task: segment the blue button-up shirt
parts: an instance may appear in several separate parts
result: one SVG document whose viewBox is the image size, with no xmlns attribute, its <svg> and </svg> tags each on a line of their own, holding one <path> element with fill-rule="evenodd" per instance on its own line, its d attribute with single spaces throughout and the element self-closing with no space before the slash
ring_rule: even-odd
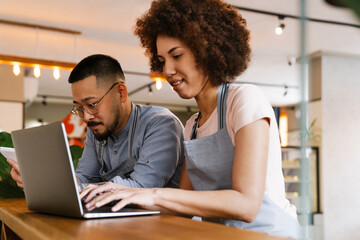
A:
<svg viewBox="0 0 360 240">
<path fill-rule="evenodd" d="M 184 136 L 184 131 L 183 126 L 179 119 L 168 110 L 164 108 L 151 106 L 135 105 L 138 109 L 138 120 L 133 142 L 133 157 L 135 157 L 134 166 L 126 176 L 115 176 L 109 181 L 130 187 L 178 187 L 184 156 L 183 144 Z M 109 171 L 121 165 L 128 165 L 129 157 L 128 142 L 129 131 L 134 120 L 134 110 L 135 104 L 132 104 L 132 110 L 131 115 L 125 127 L 119 133 L 108 138 L 102 149 L 102 159 L 99 159 L 99 153 L 96 145 L 99 145 L 92 131 L 88 129 L 85 144 L 84 151 L 76 170 L 76 176 L 81 182 L 92 183 L 104 181 L 100 175 L 101 170 Z"/>
</svg>

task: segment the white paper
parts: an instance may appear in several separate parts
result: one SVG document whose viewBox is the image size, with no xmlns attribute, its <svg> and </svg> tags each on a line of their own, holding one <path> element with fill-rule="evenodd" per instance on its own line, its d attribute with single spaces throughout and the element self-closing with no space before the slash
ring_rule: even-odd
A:
<svg viewBox="0 0 360 240">
<path fill-rule="evenodd" d="M 1 153 L 5 158 L 9 158 L 15 161 L 17 161 L 16 157 L 15 150 L 14 148 L 2 147 L 0 147 L 0 151 Z"/>
</svg>

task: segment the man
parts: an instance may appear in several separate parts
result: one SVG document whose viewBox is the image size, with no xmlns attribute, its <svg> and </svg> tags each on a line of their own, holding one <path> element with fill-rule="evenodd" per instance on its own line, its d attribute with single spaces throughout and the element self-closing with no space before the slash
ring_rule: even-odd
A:
<svg viewBox="0 0 360 240">
<path fill-rule="evenodd" d="M 88 127 L 84 150 L 76 171 L 76 176 L 79 182 L 86 183 L 95 183 L 108 181 L 130 187 L 177 187 L 183 162 L 183 127 L 178 118 L 165 108 L 137 105 L 130 101 L 125 83 L 125 78 L 120 65 L 117 61 L 109 56 L 97 54 L 83 59 L 72 71 L 68 80 L 71 85 L 74 105 L 71 112 L 81 117 Z M 20 187 L 22 183 L 17 164 L 13 160 L 8 160 L 13 167 L 11 174 Z"/>
</svg>

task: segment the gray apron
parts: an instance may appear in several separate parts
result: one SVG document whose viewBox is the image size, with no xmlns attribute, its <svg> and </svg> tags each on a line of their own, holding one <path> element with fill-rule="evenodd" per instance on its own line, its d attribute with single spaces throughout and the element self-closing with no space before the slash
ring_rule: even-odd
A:
<svg viewBox="0 0 360 240">
<path fill-rule="evenodd" d="M 136 105 L 132 103 L 132 109 L 134 113 L 132 121 L 128 134 L 128 158 L 115 168 L 111 170 L 108 170 L 103 159 L 103 151 L 105 144 L 106 146 L 106 141 L 98 142 L 96 151 L 101 165 L 100 173 L 99 173 L 103 181 L 109 181 L 115 177 L 119 176 L 124 179 L 125 178 L 129 178 L 131 173 L 134 171 L 134 167 L 137 160 L 135 155 L 133 152 L 134 137 L 138 120 L 138 109 Z"/>
<path fill-rule="evenodd" d="M 196 133 L 197 123 L 201 113 L 199 113 L 192 130 L 190 141 L 184 141 L 187 171 L 194 190 L 215 190 L 232 189 L 232 172 L 234 153 L 234 147 L 228 133 L 226 126 L 226 102 L 229 83 L 219 85 L 217 101 L 218 121 L 218 130 L 215 134 L 201 138 L 196 139 Z M 300 238 L 300 226 L 297 221 L 283 210 L 265 195 L 264 196 L 259 211 L 254 221 L 250 223 L 236 220 L 226 219 L 217 219 L 203 218 L 203 220 L 219 223 L 226 225 L 270 234 L 285 237 Z"/>
</svg>

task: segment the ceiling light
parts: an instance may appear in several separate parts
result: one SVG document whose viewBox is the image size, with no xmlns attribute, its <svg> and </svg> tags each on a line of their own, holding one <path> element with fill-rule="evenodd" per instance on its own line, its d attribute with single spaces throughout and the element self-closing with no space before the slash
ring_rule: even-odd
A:
<svg viewBox="0 0 360 240">
<path fill-rule="evenodd" d="M 157 90 L 160 90 L 162 87 L 162 81 L 166 81 L 166 80 L 163 74 L 161 73 L 156 72 L 152 72 L 150 73 L 150 77 L 154 82 L 155 80 L 155 86 Z"/>
<path fill-rule="evenodd" d="M 286 96 L 288 92 L 288 86 L 286 85 L 284 85 L 284 89 L 283 96 Z"/>
<path fill-rule="evenodd" d="M 285 27 L 285 26 L 284 22 L 283 24 L 284 16 L 278 16 L 279 22 L 279 26 L 275 28 L 275 32 L 277 35 L 281 35 L 282 34 Z"/>
<path fill-rule="evenodd" d="M 33 73 L 36 78 L 39 78 L 41 74 L 41 71 L 39 66 L 38 65 L 34 67 L 34 72 Z"/>
<path fill-rule="evenodd" d="M 148 88 L 148 93 L 150 96 L 154 93 L 153 92 L 151 85 L 149 85 Z"/>
<path fill-rule="evenodd" d="M 60 69 L 62 70 L 66 70 L 70 71 L 77 65 L 74 63 L 66 62 L 62 62 L 50 60 L 38 59 L 14 56 L 8 55 L 4 55 L 0 54 L 0 63 L 3 64 L 8 64 L 12 66 L 14 75 L 18 76 L 21 72 L 21 67 L 24 67 L 25 71 L 25 76 L 27 76 L 26 71 L 27 71 L 27 67 L 30 68 L 34 68 L 33 73 L 36 78 L 40 78 L 41 72 L 40 68 L 48 68 L 53 69 L 53 76 L 57 81 L 60 77 Z"/>
<path fill-rule="evenodd" d="M 156 80 L 156 84 L 155 85 L 157 90 L 160 90 L 162 87 L 162 79 L 161 78 L 157 78 Z"/>
<path fill-rule="evenodd" d="M 42 105 L 46 106 L 47 104 L 47 100 L 46 102 L 47 96 L 43 96 L 42 103 Z"/>
<path fill-rule="evenodd" d="M 53 76 L 55 80 L 59 80 L 60 78 L 60 69 L 58 67 L 54 67 L 53 72 Z"/>
<path fill-rule="evenodd" d="M 283 32 L 283 30 L 285 26 L 284 24 L 280 24 L 279 26 L 275 28 L 275 32 L 277 35 L 281 35 Z"/>
<path fill-rule="evenodd" d="M 19 76 L 21 71 L 20 68 L 20 64 L 18 63 L 14 63 L 13 66 L 13 72 L 15 76 Z"/>
</svg>

